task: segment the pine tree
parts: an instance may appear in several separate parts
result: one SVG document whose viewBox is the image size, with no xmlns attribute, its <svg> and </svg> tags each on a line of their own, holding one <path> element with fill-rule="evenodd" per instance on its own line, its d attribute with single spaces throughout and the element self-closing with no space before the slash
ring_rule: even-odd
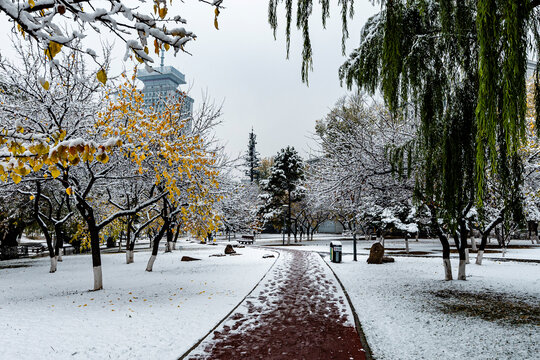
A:
<svg viewBox="0 0 540 360">
<path fill-rule="evenodd" d="M 273 167 L 271 169 L 271 173 L 263 188 L 269 195 L 265 207 L 266 214 L 281 214 L 286 205 L 287 214 L 288 244 L 290 244 L 290 235 L 293 203 L 300 201 L 303 196 L 303 192 L 300 183 L 304 178 L 304 164 L 302 159 L 294 148 L 290 146 L 280 151 L 275 158 Z"/>
<path fill-rule="evenodd" d="M 259 170 L 260 164 L 259 154 L 256 149 L 256 136 L 252 128 L 251 132 L 249 134 L 249 138 L 248 149 L 245 156 L 245 165 L 247 169 L 245 173 L 249 178 L 251 183 L 259 181 L 260 174 Z"/>
</svg>

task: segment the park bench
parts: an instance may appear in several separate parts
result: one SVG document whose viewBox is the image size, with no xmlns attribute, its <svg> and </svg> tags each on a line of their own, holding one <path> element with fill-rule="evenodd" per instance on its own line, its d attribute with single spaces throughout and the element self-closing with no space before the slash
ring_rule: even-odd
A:
<svg viewBox="0 0 540 360">
<path fill-rule="evenodd" d="M 255 236 L 253 235 L 242 235 L 240 240 L 238 240 L 238 243 L 243 244 L 253 244 L 255 239 Z"/>
<path fill-rule="evenodd" d="M 30 249 L 32 253 L 41 254 L 39 253 L 44 253 L 47 249 L 46 247 L 40 244 L 36 244 L 28 246 Z"/>
</svg>

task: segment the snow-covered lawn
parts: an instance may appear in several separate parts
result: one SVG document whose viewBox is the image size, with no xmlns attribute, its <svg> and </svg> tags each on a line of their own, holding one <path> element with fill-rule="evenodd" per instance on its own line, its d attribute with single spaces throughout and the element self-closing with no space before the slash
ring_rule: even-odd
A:
<svg viewBox="0 0 540 360">
<path fill-rule="evenodd" d="M 528 324 L 514 324 L 509 320 L 490 321 L 461 312 L 445 312 L 442 304 L 452 302 L 468 307 L 475 302 L 463 303 L 453 298 L 453 294 L 467 293 L 488 295 L 492 294 L 496 305 L 498 296 L 511 302 L 515 300 L 531 305 L 537 311 L 540 304 L 540 264 L 511 262 L 487 261 L 481 266 L 472 264 L 467 266 L 468 281 L 444 282 L 442 259 L 419 257 L 415 258 L 397 257 L 395 263 L 376 265 L 367 264 L 365 255 L 360 256 L 357 263 L 352 261 L 352 256 L 345 255 L 342 264 L 331 264 L 351 298 L 374 356 L 377 360 L 420 359 L 537 359 L 540 352 L 540 326 Z M 457 260 L 452 260 L 454 275 L 457 271 Z M 501 307 L 507 305 L 501 301 Z"/>
<path fill-rule="evenodd" d="M 134 264 L 125 265 L 125 254 L 102 254 L 104 290 L 96 292 L 87 291 L 92 285 L 91 257 L 87 255 L 66 256 L 55 274 L 48 274 L 49 258 L 4 262 L 0 265 L 30 265 L 26 267 L 0 269 L 0 349 L 2 359 L 175 359 L 179 357 L 235 307 L 262 277 L 274 262 L 275 258 L 262 259 L 262 254 L 271 252 L 251 248 L 237 249 L 241 256 L 209 257 L 210 253 L 223 253 L 224 245 L 209 246 L 190 244 L 169 254 L 159 253 L 152 273 L 144 272 L 149 252 L 136 252 Z M 198 258 L 202 261 L 180 262 L 183 255 Z"/>
<path fill-rule="evenodd" d="M 532 244 L 530 240 L 512 240 L 505 254 L 502 253 L 502 249 L 496 247 L 496 241 L 492 240 L 487 247 L 487 251 L 484 255 L 484 259 L 529 259 L 540 260 L 540 245 Z M 304 241 L 295 244 L 291 239 L 292 248 L 299 250 L 322 252 L 329 252 L 329 245 L 331 240 L 338 240 L 342 242 L 343 248 L 343 252 L 352 254 L 353 250 L 353 242 L 350 237 L 344 238 L 340 235 L 319 234 L 315 236 L 313 241 Z M 412 255 L 416 253 L 421 256 L 441 257 L 442 248 L 438 239 L 420 239 L 416 242 L 414 238 L 409 240 L 409 250 Z M 405 243 L 404 239 L 385 239 L 385 252 L 387 256 L 398 255 L 405 255 Z M 257 240 L 256 244 L 260 245 L 277 246 L 281 245 L 281 238 L 266 235 L 263 239 Z M 357 254 L 369 254 L 369 250 L 375 240 L 368 241 L 362 240 L 357 240 Z M 476 254 L 471 252 L 471 260 L 476 259 Z M 453 253 L 452 257 L 458 258 L 458 253 Z M 450 247 L 454 250 L 452 242 Z M 478 238 L 477 242 L 478 246 L 480 242 Z"/>
</svg>

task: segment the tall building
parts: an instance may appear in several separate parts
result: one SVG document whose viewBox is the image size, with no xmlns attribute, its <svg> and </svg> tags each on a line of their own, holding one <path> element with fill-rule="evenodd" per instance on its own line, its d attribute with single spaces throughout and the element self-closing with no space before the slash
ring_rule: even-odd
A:
<svg viewBox="0 0 540 360">
<path fill-rule="evenodd" d="M 527 63 L 527 77 L 532 77 L 536 68 L 536 62 L 531 60 L 528 60 Z"/>
<path fill-rule="evenodd" d="M 164 66 L 164 58 L 162 54 L 161 61 L 161 66 L 154 69 L 151 73 L 143 69 L 139 70 L 136 77 L 143 82 L 144 86 L 142 92 L 144 96 L 145 107 L 151 107 L 158 111 L 163 110 L 165 99 L 171 99 L 175 97 L 183 97 L 182 114 L 182 120 L 192 116 L 194 99 L 182 93 L 178 86 L 186 84 L 185 78 L 184 74 L 179 71 L 175 68 L 171 66 Z"/>
</svg>

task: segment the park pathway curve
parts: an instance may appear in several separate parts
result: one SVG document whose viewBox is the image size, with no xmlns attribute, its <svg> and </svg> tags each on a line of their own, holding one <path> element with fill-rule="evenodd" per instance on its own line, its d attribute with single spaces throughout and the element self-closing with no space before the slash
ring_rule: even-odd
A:
<svg viewBox="0 0 540 360">
<path fill-rule="evenodd" d="M 281 254 L 275 265 L 257 287 L 223 323 L 185 358 L 190 359 L 210 359 L 214 360 L 243 359 L 279 359 L 334 360 L 365 359 L 365 354 L 354 324 L 352 313 L 336 278 L 318 254 L 295 250 L 279 250 Z"/>
</svg>

